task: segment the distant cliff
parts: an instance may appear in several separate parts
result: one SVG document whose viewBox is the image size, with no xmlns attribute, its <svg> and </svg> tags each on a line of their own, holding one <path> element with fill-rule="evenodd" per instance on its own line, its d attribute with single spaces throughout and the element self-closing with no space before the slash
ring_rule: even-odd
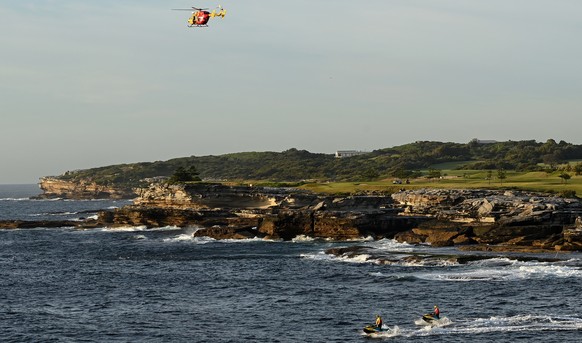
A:
<svg viewBox="0 0 582 343">
<path fill-rule="evenodd" d="M 130 199 L 135 197 L 135 193 L 130 189 L 125 189 L 117 187 L 110 187 L 96 184 L 96 183 L 88 180 L 74 181 L 65 180 L 54 177 L 44 177 L 40 179 L 39 186 L 42 189 L 43 193 L 36 197 L 41 198 L 57 198 L 80 199 Z"/>
</svg>

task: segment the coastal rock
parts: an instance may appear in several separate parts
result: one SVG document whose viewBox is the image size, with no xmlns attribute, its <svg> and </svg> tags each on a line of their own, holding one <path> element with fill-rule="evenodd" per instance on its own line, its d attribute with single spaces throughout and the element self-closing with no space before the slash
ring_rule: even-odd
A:
<svg viewBox="0 0 582 343">
<path fill-rule="evenodd" d="M 425 241 L 427 236 L 423 235 L 416 234 L 413 230 L 409 230 L 409 231 L 400 232 L 395 235 L 394 238 L 397 241 L 401 243 L 417 244 L 426 242 Z"/>
<path fill-rule="evenodd" d="M 575 228 L 564 230 L 563 237 L 563 245 L 556 245 L 556 250 L 565 251 L 582 251 L 582 229 L 575 227 Z"/>
<path fill-rule="evenodd" d="M 235 211 L 210 209 L 210 210 L 181 209 L 173 208 L 151 207 L 136 205 L 131 205 L 110 211 L 103 211 L 99 213 L 98 220 L 102 225 L 114 227 L 133 226 L 145 226 L 150 228 L 157 227 L 173 226 L 182 227 L 210 227 L 219 226 L 226 227 L 230 226 L 237 227 L 257 227 L 260 219 L 256 216 L 240 215 Z"/>
<path fill-rule="evenodd" d="M 434 245 L 463 244 L 479 244 L 530 247 L 577 250 L 579 241 L 575 233 L 567 228 L 581 224 L 582 205 L 578 199 L 561 198 L 540 193 L 515 191 L 473 190 L 435 190 L 417 190 L 400 192 L 391 196 L 398 205 L 406 209 L 399 215 L 423 215 L 434 219 L 409 232 L 397 234 L 396 238 L 401 241 L 409 239 L 413 242 L 428 242 Z M 455 231 L 455 224 L 468 231 Z"/>
<path fill-rule="evenodd" d="M 338 240 L 350 240 L 371 237 L 375 239 L 390 238 L 413 244 L 428 243 L 434 246 L 447 246 L 456 245 L 474 249 L 537 250 L 582 250 L 581 238 L 575 222 L 582 213 L 582 207 L 577 199 L 566 199 L 535 193 L 486 190 L 424 190 L 400 192 L 391 196 L 380 195 L 336 197 L 289 189 L 276 189 L 261 187 L 233 186 L 200 183 L 182 185 L 152 185 L 146 189 L 138 190 L 134 205 L 102 214 L 100 218 L 104 225 L 191 226 L 198 228 L 195 234 L 221 239 L 231 238 L 238 239 L 253 237 L 288 240 L 301 236 Z"/>
<path fill-rule="evenodd" d="M 154 207 L 201 209 L 226 208 L 269 208 L 284 200 L 287 195 L 282 189 L 276 193 L 268 193 L 260 188 L 255 188 L 248 186 L 227 186 L 219 184 L 200 183 L 171 185 L 163 183 L 152 183 L 149 187 L 134 189 L 138 196 L 134 201 L 135 205 Z"/>
<path fill-rule="evenodd" d="M 226 239 L 243 239 L 258 238 L 265 237 L 252 228 L 246 227 L 241 228 L 235 227 L 212 227 L 208 228 L 201 228 L 194 232 L 193 237 L 208 237 L 219 240 Z"/>
<path fill-rule="evenodd" d="M 247 236 L 248 228 L 257 228 L 252 233 L 264 238 L 290 240 L 298 236 L 339 240 L 357 239 L 363 237 L 371 236 L 375 238 L 392 237 L 397 233 L 411 228 L 426 218 L 408 216 L 404 217 L 398 216 L 400 210 L 391 208 L 392 198 L 382 195 L 337 197 L 320 195 L 294 189 L 241 186 L 231 186 L 219 184 L 194 183 L 177 185 L 153 184 L 146 188 L 135 190 L 138 195 L 133 205 L 105 213 L 100 214 L 100 221 L 106 225 L 114 226 L 143 225 L 148 227 L 171 226 L 193 226 L 202 227 L 197 234 L 201 235 L 206 234 L 212 237 L 242 238 Z"/>
<path fill-rule="evenodd" d="M 459 236 L 461 232 L 465 232 L 465 230 L 461 230 L 457 228 L 413 228 L 412 232 L 420 236 L 426 237 L 424 241 L 429 243 L 442 242 L 446 242 L 451 241 L 455 238 Z"/>
<path fill-rule="evenodd" d="M 277 239 L 290 240 L 297 236 L 302 235 L 312 236 L 313 232 L 313 211 L 282 211 L 278 213 L 264 216 L 258 228 L 258 231 L 266 235 L 267 238 L 272 239 Z"/>
<path fill-rule="evenodd" d="M 43 191 L 43 193 L 36 197 L 45 199 L 50 198 L 81 199 L 130 199 L 135 197 L 135 193 L 130 189 L 125 189 L 115 188 L 97 184 L 96 182 L 90 180 L 74 181 L 70 181 L 52 177 L 44 177 L 40 179 L 39 186 Z"/>
</svg>

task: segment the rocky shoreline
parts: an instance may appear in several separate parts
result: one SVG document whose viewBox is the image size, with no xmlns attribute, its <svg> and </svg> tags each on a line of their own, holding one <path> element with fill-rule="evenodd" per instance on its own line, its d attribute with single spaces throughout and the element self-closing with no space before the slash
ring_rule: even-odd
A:
<svg viewBox="0 0 582 343">
<path fill-rule="evenodd" d="M 155 182 L 147 187 L 133 190 L 137 196 L 131 205 L 122 208 L 100 212 L 97 219 L 78 222 L 56 223 L 10 222 L 0 223 L 1 228 L 49 227 L 70 226 L 79 228 L 136 226 L 157 227 L 172 226 L 197 228 L 193 235 L 211 237 L 217 239 L 236 239 L 255 238 L 290 240 L 299 236 L 339 241 L 360 239 L 367 236 L 373 239 L 387 238 L 412 244 L 429 244 L 434 247 L 457 246 L 462 250 L 539 252 L 582 251 L 582 204 L 579 199 L 562 198 L 546 194 L 518 191 L 422 189 L 397 192 L 391 195 L 377 194 L 342 196 L 316 194 L 291 188 L 273 188 L 201 183 L 170 185 Z"/>
</svg>

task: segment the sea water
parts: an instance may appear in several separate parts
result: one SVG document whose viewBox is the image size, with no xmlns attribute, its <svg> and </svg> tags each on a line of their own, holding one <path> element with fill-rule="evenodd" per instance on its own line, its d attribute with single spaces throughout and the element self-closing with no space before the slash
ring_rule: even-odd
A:
<svg viewBox="0 0 582 343">
<path fill-rule="evenodd" d="M 78 230 L 72 228 L 0 230 L 0 342 L 366 342 L 370 339 L 393 342 L 576 342 L 582 340 L 582 258 L 580 254 L 554 254 L 525 259 L 515 255 L 487 254 L 485 259 L 464 264 L 428 258 L 416 263 L 400 258 L 412 253 L 430 254 L 437 252 L 457 253 L 454 248 L 435 248 L 398 243 L 391 240 L 373 241 L 368 238 L 351 242 L 316 241 L 303 236 L 289 242 L 254 239 L 221 241 L 193 237 L 196 227 L 147 229 L 143 227 Z M 80 220 L 98 210 L 122 206 L 124 201 L 102 201 L 29 200 L 31 187 L 0 186 L 0 215 L 2 219 L 67 218 Z M 419 326 L 414 323 L 435 304 L 439 305 L 444 324 L 436 326 Z M 365 246 L 369 252 L 347 258 L 325 254 L 328 248 L 354 246 Z M 374 321 L 376 313 L 382 315 L 388 331 L 369 337 L 361 329 Z M 391 256 L 391 264 L 377 256 Z"/>
</svg>

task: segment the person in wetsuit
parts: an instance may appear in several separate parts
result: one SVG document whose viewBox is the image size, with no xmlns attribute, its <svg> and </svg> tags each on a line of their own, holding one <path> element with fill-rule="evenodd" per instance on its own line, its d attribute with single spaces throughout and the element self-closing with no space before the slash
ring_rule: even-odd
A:
<svg viewBox="0 0 582 343">
<path fill-rule="evenodd" d="M 440 319 L 440 311 L 437 305 L 434 305 L 434 309 L 432 314 L 434 318 L 439 319 Z"/>
</svg>

